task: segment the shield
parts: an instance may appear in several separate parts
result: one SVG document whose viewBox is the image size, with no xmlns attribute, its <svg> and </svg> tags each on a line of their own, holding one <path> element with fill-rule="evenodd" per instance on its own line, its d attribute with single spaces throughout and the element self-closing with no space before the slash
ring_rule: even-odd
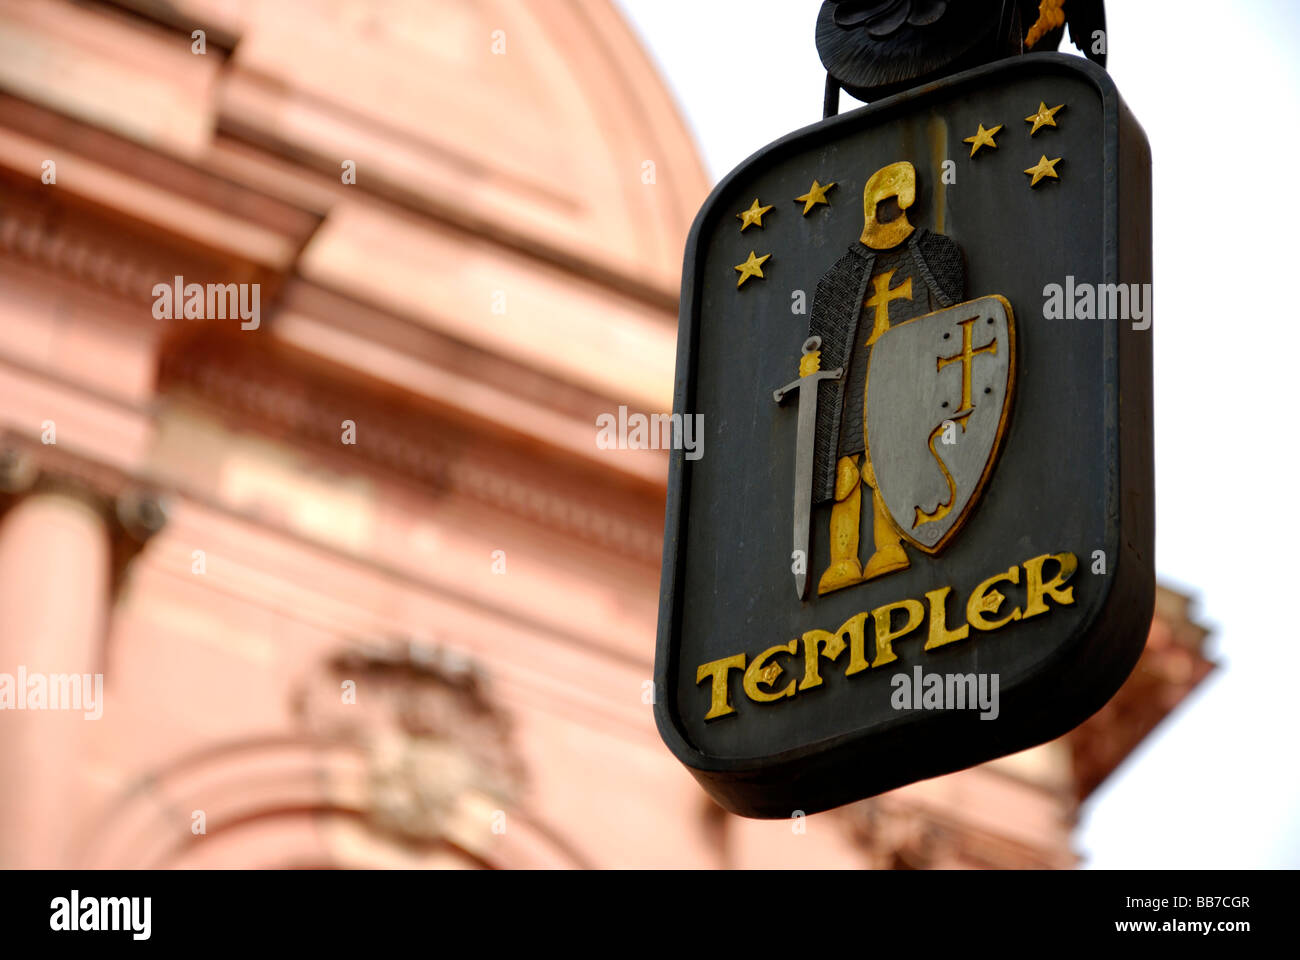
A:
<svg viewBox="0 0 1300 960">
<path fill-rule="evenodd" d="M 864 438 L 877 490 L 901 536 L 930 555 L 939 552 L 959 529 L 976 502 L 995 461 L 1010 409 L 1015 367 L 1014 319 L 1009 302 L 997 295 L 972 300 L 898 324 L 886 332 L 871 348 L 865 391 Z"/>
</svg>

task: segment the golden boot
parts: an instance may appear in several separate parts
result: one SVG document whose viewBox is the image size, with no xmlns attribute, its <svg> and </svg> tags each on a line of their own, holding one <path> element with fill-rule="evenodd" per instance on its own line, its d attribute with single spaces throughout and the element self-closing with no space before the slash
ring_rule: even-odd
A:
<svg viewBox="0 0 1300 960">
<path fill-rule="evenodd" d="M 820 595 L 862 582 L 864 578 L 862 567 L 858 554 L 861 516 L 861 477 L 857 464 L 857 456 L 840 458 L 837 465 L 835 499 L 830 518 L 830 564 L 819 580 L 818 591 Z"/>
<path fill-rule="evenodd" d="M 875 484 L 875 478 L 868 454 L 862 469 L 862 480 L 872 492 L 873 532 L 874 552 L 867 563 L 862 579 L 869 579 L 907 568 L 910 562 L 902 545 L 902 538 L 890 521 L 887 509 Z"/>
</svg>

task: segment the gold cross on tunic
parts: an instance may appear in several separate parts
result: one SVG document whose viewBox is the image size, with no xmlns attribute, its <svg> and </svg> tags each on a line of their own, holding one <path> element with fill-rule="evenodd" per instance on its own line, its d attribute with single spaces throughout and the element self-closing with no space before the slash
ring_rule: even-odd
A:
<svg viewBox="0 0 1300 960">
<path fill-rule="evenodd" d="M 874 321 L 872 331 L 867 341 L 867 345 L 871 345 L 890 328 L 889 313 L 889 305 L 893 300 L 902 299 L 912 300 L 912 281 L 910 277 L 897 287 L 890 289 L 889 284 L 896 270 L 889 270 L 872 278 L 873 294 L 863 303 L 867 308 L 874 308 Z"/>
<path fill-rule="evenodd" d="M 971 394 L 971 369 L 973 360 L 977 355 L 987 353 L 996 355 L 997 349 L 996 337 L 983 347 L 973 350 L 973 331 L 972 326 L 977 318 L 972 318 L 960 323 L 962 330 L 962 346 L 961 351 L 947 358 L 937 357 L 937 370 L 941 371 L 950 364 L 958 362 L 962 363 L 962 389 L 961 406 L 954 416 L 958 416 L 973 409 Z"/>
</svg>

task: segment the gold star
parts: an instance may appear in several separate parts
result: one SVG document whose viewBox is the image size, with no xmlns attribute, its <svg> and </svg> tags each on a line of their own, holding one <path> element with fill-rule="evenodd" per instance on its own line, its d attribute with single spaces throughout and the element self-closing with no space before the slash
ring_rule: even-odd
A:
<svg viewBox="0 0 1300 960">
<path fill-rule="evenodd" d="M 755 252 L 751 250 L 747 261 L 733 268 L 741 274 L 737 283 L 737 289 L 741 286 L 752 276 L 756 276 L 761 279 L 765 278 L 761 268 L 762 264 L 770 258 L 771 253 L 760 258 L 756 257 Z"/>
<path fill-rule="evenodd" d="M 970 155 L 973 158 L 980 147 L 987 146 L 996 150 L 997 146 L 993 138 L 1004 126 L 998 125 L 990 130 L 986 130 L 981 123 L 978 130 L 977 134 L 967 138 L 964 138 L 963 142 L 972 144 Z"/>
<path fill-rule="evenodd" d="M 760 201 L 756 198 L 750 208 L 737 215 L 737 219 L 742 219 L 742 225 L 741 230 L 742 234 L 750 225 L 756 225 L 761 228 L 763 227 L 762 216 L 774 208 L 770 205 L 766 206 L 760 206 Z"/>
<path fill-rule="evenodd" d="M 825 194 L 837 184 L 833 182 L 824 186 L 820 185 L 815 178 L 809 192 L 796 198 L 794 202 L 804 202 L 803 216 L 805 216 L 819 203 L 829 205 Z"/>
<path fill-rule="evenodd" d="M 1042 126 L 1057 126 L 1054 117 L 1056 113 L 1066 105 L 1062 104 L 1049 109 L 1044 102 L 1040 101 L 1040 106 L 1035 114 L 1025 118 L 1025 121 L 1034 124 L 1029 135 L 1034 136 Z"/>
<path fill-rule="evenodd" d="M 1049 161 L 1044 154 L 1035 166 L 1022 171 L 1032 176 L 1030 187 L 1035 186 L 1040 180 L 1046 177 L 1060 179 L 1054 168 L 1056 163 L 1060 162 L 1061 158 L 1059 157 Z"/>
</svg>

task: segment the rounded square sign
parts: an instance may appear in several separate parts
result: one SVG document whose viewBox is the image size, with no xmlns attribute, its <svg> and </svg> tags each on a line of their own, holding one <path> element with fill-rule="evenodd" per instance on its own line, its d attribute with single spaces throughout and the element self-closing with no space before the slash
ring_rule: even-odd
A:
<svg viewBox="0 0 1300 960">
<path fill-rule="evenodd" d="M 1001 61 L 816 124 L 769 145 L 728 176 L 706 202 L 691 231 L 684 268 L 675 413 L 702 417 L 702 457 L 672 456 L 656 667 L 656 719 L 664 741 L 721 804 L 742 816 L 775 817 L 814 812 L 1013 752 L 1061 735 L 1099 708 L 1127 677 L 1142 649 L 1154 604 L 1151 406 L 1150 161 L 1146 139 L 1103 70 L 1079 58 L 1045 53 Z"/>
</svg>

